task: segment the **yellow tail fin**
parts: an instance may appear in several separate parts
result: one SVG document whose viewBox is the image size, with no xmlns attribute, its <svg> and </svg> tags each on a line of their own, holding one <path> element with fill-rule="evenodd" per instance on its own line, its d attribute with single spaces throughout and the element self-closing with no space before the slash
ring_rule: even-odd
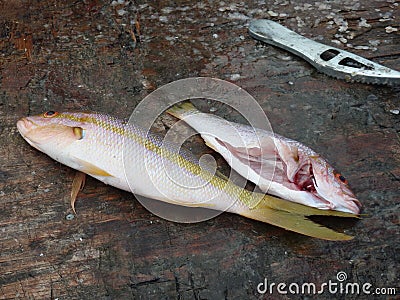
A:
<svg viewBox="0 0 400 300">
<path fill-rule="evenodd" d="M 354 237 L 333 230 L 316 223 L 307 218 L 303 215 L 275 209 L 269 207 L 265 205 L 261 205 L 245 213 L 240 214 L 248 218 L 260 221 L 292 231 L 308 236 L 325 240 L 340 241 L 350 240 Z"/>
<path fill-rule="evenodd" d="M 263 207 L 268 207 L 274 209 L 288 212 L 305 216 L 317 215 L 326 216 L 330 216 L 352 218 L 359 218 L 359 215 L 355 215 L 355 214 L 338 211 L 332 210 L 324 210 L 315 208 L 283 199 L 268 195 L 264 195 L 263 199 L 256 206 L 251 208 L 252 209 Z"/>
</svg>

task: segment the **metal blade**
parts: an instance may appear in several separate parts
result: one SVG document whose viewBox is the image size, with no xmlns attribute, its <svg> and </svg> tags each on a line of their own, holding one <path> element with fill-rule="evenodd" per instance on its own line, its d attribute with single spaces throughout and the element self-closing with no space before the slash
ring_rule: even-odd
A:
<svg viewBox="0 0 400 300">
<path fill-rule="evenodd" d="M 321 72 L 333 77 L 345 80 L 351 82 L 355 81 L 373 84 L 400 85 L 400 72 L 386 67 L 344 50 L 319 43 L 304 37 L 271 20 L 262 19 L 252 21 L 249 27 L 249 34 L 254 38 L 275 46 L 277 46 L 303 58 Z"/>
</svg>

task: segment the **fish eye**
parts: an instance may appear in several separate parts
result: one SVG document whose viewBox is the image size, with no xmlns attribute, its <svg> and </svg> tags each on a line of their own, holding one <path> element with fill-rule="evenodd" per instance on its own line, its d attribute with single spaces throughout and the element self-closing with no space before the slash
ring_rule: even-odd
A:
<svg viewBox="0 0 400 300">
<path fill-rule="evenodd" d="M 346 178 L 342 175 L 339 173 L 335 173 L 335 177 L 339 179 L 339 180 L 345 184 L 348 184 L 348 182 Z"/>
<path fill-rule="evenodd" d="M 48 111 L 46 112 L 42 115 L 46 118 L 49 118 L 54 117 L 58 115 L 58 112 L 52 111 Z"/>
</svg>

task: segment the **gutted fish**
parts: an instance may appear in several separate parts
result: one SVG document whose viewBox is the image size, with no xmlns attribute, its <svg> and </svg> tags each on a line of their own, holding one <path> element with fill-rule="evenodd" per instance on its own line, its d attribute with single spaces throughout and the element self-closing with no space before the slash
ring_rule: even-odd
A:
<svg viewBox="0 0 400 300">
<path fill-rule="evenodd" d="M 201 134 L 207 145 L 221 154 L 234 170 L 244 177 L 257 185 L 263 192 L 278 196 L 284 199 L 320 209 L 327 210 L 334 210 L 356 214 L 360 212 L 360 203 L 350 189 L 347 180 L 339 173 L 323 158 L 313 150 L 301 143 L 284 137 L 269 131 L 254 128 L 248 125 L 230 122 L 215 115 L 201 112 L 195 108 L 191 102 L 183 102 L 170 108 L 167 112 L 176 117 L 183 120 Z"/>
<path fill-rule="evenodd" d="M 76 113 L 50 111 L 40 115 L 23 118 L 17 122 L 18 129 L 22 136 L 29 144 L 57 161 L 84 173 L 88 174 L 109 185 L 147 197 L 168 203 L 191 207 L 198 207 L 234 213 L 313 237 L 331 240 L 347 240 L 351 237 L 320 225 L 308 219 L 308 215 L 325 215 L 347 217 L 356 217 L 352 214 L 333 211 L 324 211 L 287 201 L 268 195 L 252 192 L 242 188 L 223 177 L 210 172 L 206 167 L 201 167 L 195 157 L 188 150 L 174 151 L 171 144 L 164 145 L 163 139 L 134 125 L 108 115 L 95 113 Z M 76 196 L 77 192 L 82 186 L 83 177 L 74 182 L 72 195 Z"/>
</svg>

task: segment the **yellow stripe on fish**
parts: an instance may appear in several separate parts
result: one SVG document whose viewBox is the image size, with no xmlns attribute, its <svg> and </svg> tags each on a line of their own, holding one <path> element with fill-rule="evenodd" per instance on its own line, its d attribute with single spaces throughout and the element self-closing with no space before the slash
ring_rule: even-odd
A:
<svg viewBox="0 0 400 300">
<path fill-rule="evenodd" d="M 211 173 L 190 161 L 186 159 L 178 153 L 169 151 L 167 148 L 156 145 L 152 141 L 134 133 L 130 130 L 126 130 L 123 125 L 120 127 L 96 118 L 88 116 L 82 117 L 78 117 L 74 115 L 66 113 L 60 113 L 55 116 L 55 118 L 64 118 L 72 121 L 92 124 L 114 133 L 131 139 L 138 143 L 142 144 L 147 149 L 175 163 L 189 172 L 196 176 L 199 176 L 221 190 L 223 190 L 232 196 L 238 198 L 239 200 L 250 208 L 254 208 L 265 196 L 262 194 L 254 193 L 239 187 L 234 184 L 229 180 L 225 180 Z"/>
</svg>

